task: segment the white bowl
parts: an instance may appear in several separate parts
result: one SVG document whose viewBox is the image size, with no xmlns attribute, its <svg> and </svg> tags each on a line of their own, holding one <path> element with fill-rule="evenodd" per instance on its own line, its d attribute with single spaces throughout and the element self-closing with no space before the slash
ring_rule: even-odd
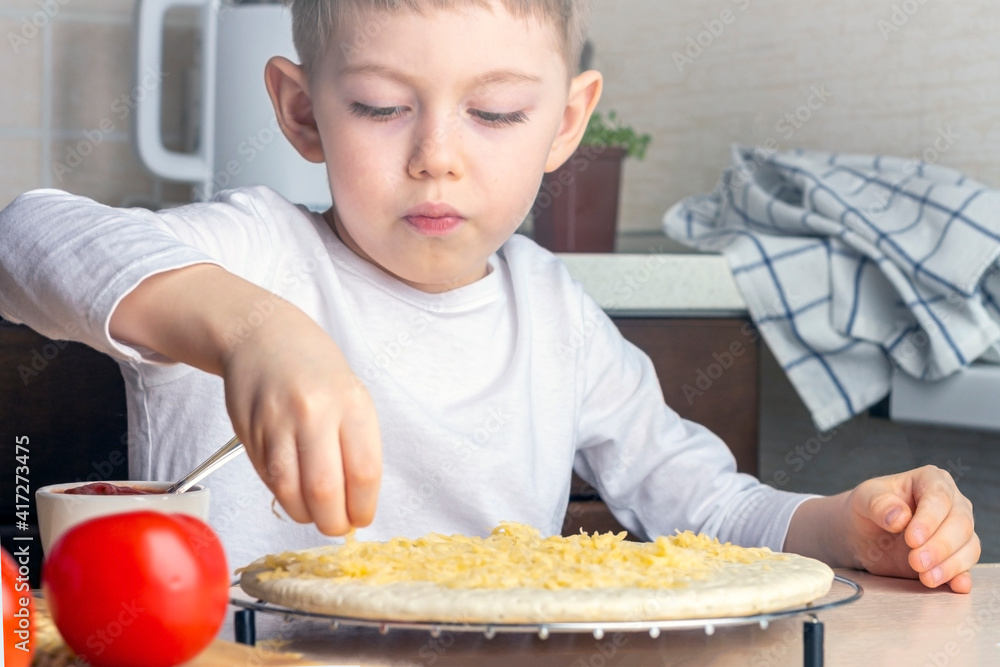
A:
<svg viewBox="0 0 1000 667">
<path fill-rule="evenodd" d="M 66 530 L 79 523 L 99 516 L 141 510 L 188 514 L 207 522 L 209 511 L 209 489 L 198 485 L 183 493 L 159 493 L 136 495 L 95 495 L 67 494 L 64 490 L 94 482 L 72 482 L 41 487 L 36 492 L 38 519 L 43 551 L 48 552 L 50 547 Z M 131 481 L 112 481 L 106 483 L 165 491 L 173 482 Z"/>
</svg>

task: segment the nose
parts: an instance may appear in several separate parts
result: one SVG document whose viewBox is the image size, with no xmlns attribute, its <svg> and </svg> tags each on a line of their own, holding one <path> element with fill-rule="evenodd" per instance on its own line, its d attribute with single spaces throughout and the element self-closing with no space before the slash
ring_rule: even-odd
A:
<svg viewBox="0 0 1000 667">
<path fill-rule="evenodd" d="M 428 178 L 436 179 L 445 178 L 458 179 L 464 175 L 464 161 L 462 149 L 461 122 L 456 113 L 448 113 L 437 118 L 429 117 L 420 124 L 413 151 L 408 164 L 408 170 L 411 177 L 419 179 Z"/>
</svg>

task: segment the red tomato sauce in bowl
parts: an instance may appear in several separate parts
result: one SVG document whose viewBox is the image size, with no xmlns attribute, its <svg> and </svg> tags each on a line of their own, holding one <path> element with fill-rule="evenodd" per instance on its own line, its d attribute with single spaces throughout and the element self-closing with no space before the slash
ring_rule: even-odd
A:
<svg viewBox="0 0 1000 667">
<path fill-rule="evenodd" d="M 91 495 L 100 495 L 104 496 L 117 495 L 140 495 L 164 493 L 160 491 L 147 489 L 139 487 L 124 486 L 103 482 L 96 482 L 76 487 L 69 488 L 62 492 L 66 494 Z"/>
</svg>

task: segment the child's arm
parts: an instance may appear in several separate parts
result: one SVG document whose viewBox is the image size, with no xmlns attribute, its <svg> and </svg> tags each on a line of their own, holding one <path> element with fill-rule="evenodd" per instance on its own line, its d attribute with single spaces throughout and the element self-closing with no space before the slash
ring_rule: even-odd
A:
<svg viewBox="0 0 1000 667">
<path fill-rule="evenodd" d="M 980 557 L 980 541 L 974 530 L 972 503 L 963 496 L 948 473 L 932 465 L 907 472 L 868 480 L 850 491 L 835 496 L 806 500 L 792 517 L 785 543 L 785 550 L 817 558 L 834 566 L 862 568 L 879 575 L 917 578 L 931 588 L 947 582 L 953 591 L 963 593 L 971 591 L 971 579 L 968 572 Z"/>
<path fill-rule="evenodd" d="M 115 209 L 67 193 L 50 190 L 25 193 L 0 212 L 0 313 L 51 338 L 77 340 L 132 364 L 158 360 L 152 355 L 120 345 L 115 336 L 181 362 L 221 375 L 225 381 L 229 414 L 256 468 L 293 519 L 315 520 L 322 531 L 336 534 L 371 521 L 381 466 L 379 437 L 372 401 L 352 375 L 334 341 L 301 310 L 241 277 L 262 279 L 278 270 L 270 257 L 247 249 L 275 247 L 272 229 L 254 213 L 263 205 L 271 218 L 285 222 L 299 211 L 270 192 L 234 193 L 224 201 L 159 212 Z M 271 312 L 244 340 L 245 329 L 236 330 L 236 320 L 253 321 L 263 312 Z"/>
<path fill-rule="evenodd" d="M 380 438 L 374 406 L 362 383 L 352 372 L 336 344 L 311 318 L 290 303 L 216 266 L 201 264 L 148 277 L 121 301 L 110 321 L 112 337 L 151 350 L 224 378 L 227 405 L 234 427 L 259 475 L 291 517 L 300 522 L 314 521 L 324 534 L 344 534 L 353 526 L 369 525 L 374 514 L 381 472 Z M 237 328 L 249 313 L 258 312 L 261 301 L 273 304 L 273 311 L 248 335 L 236 335 Z"/>
</svg>

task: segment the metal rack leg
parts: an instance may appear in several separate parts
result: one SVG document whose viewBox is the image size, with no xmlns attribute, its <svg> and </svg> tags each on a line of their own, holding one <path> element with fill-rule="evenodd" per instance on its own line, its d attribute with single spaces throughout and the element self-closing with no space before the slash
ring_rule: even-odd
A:
<svg viewBox="0 0 1000 667">
<path fill-rule="evenodd" d="M 814 615 L 804 622 L 803 632 L 804 654 L 804 661 L 803 663 L 805 667 L 823 667 L 824 663 L 824 625 Z"/>
<path fill-rule="evenodd" d="M 249 609 L 245 609 L 235 612 L 234 616 L 235 636 L 236 642 L 242 644 L 250 646 L 254 646 L 256 642 L 255 631 L 255 615 L 253 610 Z"/>
</svg>

